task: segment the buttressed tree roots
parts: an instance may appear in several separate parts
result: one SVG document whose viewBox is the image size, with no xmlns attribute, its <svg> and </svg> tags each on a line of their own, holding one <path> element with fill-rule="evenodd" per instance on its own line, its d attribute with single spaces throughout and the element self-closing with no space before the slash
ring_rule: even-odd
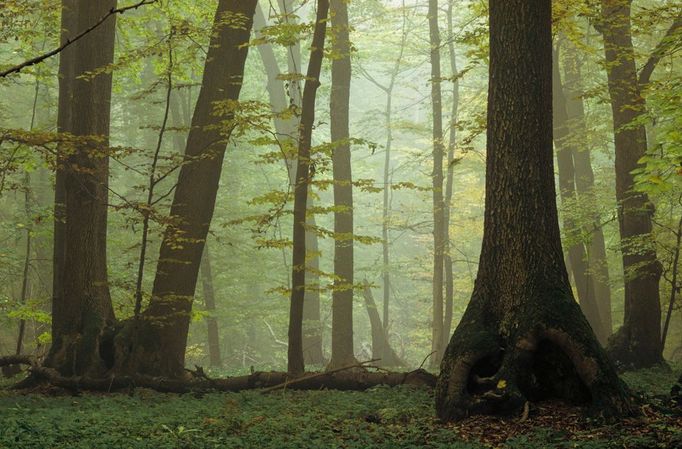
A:
<svg viewBox="0 0 682 449">
<path fill-rule="evenodd" d="M 587 405 L 595 414 L 618 415 L 631 413 L 629 394 L 603 350 L 573 297 L 564 262 L 560 239 L 555 195 L 552 143 L 552 86 L 551 0 L 490 0 L 490 70 L 485 218 L 483 244 L 478 273 L 470 303 L 446 350 L 436 391 L 436 406 L 439 417 L 444 420 L 455 420 L 474 414 L 515 412 L 528 402 L 554 398 Z"/>
</svg>

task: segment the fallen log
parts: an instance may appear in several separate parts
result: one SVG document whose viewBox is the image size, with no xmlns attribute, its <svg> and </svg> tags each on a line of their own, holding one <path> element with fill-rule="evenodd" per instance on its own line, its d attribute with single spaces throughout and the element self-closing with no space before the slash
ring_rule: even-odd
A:
<svg viewBox="0 0 682 449">
<path fill-rule="evenodd" d="M 173 379 L 142 376 L 111 376 L 104 378 L 76 377 L 64 377 L 54 370 L 46 367 L 34 366 L 31 370 L 31 377 L 34 383 L 45 383 L 72 391 L 88 391 L 113 392 L 138 388 L 152 389 L 162 393 L 223 392 L 236 392 L 255 389 L 279 389 L 284 387 L 294 390 L 315 390 L 326 389 L 346 391 L 361 391 L 380 385 L 392 386 L 409 385 L 434 388 L 437 380 L 436 376 L 422 369 L 404 373 L 357 371 L 344 371 L 332 373 L 314 373 L 293 379 L 283 372 L 255 372 L 249 375 L 226 378 L 211 379 L 207 377 L 186 379 Z"/>
<path fill-rule="evenodd" d="M 0 367 L 8 366 L 13 365 L 34 365 L 37 363 L 36 359 L 30 356 L 24 355 L 12 355 L 0 357 Z"/>
</svg>

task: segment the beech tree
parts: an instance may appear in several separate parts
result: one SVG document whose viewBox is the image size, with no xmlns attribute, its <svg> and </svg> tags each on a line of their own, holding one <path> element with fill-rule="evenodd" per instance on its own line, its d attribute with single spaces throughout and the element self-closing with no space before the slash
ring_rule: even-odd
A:
<svg viewBox="0 0 682 449">
<path fill-rule="evenodd" d="M 112 77 L 111 72 L 100 70 L 113 62 L 116 15 L 111 15 L 103 24 L 75 43 L 63 54 L 60 63 L 60 89 L 58 129 L 73 135 L 73 140 L 60 148 L 55 201 L 54 297 L 52 307 L 52 334 L 53 342 L 46 364 L 65 375 L 81 375 L 87 373 L 100 373 L 111 367 L 110 351 L 102 336 L 103 329 L 114 322 L 114 313 L 109 292 L 107 269 L 108 152 Z M 62 2 L 62 41 L 89 28 L 117 5 L 115 0 L 96 2 L 79 0 Z"/>
<path fill-rule="evenodd" d="M 334 263 L 335 280 L 332 295 L 332 349 L 329 370 L 349 365 L 355 362 L 353 339 L 353 245 L 354 241 L 353 230 L 353 202 L 349 116 L 351 73 L 351 53 L 349 33 L 348 8 L 346 0 L 331 0 L 330 9 L 332 29 L 332 78 L 330 107 L 334 193 L 334 240 L 335 244 Z"/>
<path fill-rule="evenodd" d="M 203 249 L 213 214 L 223 160 L 231 129 L 225 130 L 223 125 L 233 119 L 235 111 L 229 107 L 237 101 L 241 90 L 250 34 L 257 0 L 220 0 L 217 7 L 201 88 L 192 119 L 191 129 L 186 144 L 184 161 L 179 174 L 170 213 L 171 221 L 164 232 L 150 303 L 140 316 L 124 324 L 115 339 L 115 362 L 117 372 L 181 377 L 185 375 L 185 353 L 193 299 L 198 278 Z M 220 104 L 219 113 L 214 113 Z"/>
<path fill-rule="evenodd" d="M 552 144 L 552 80 L 552 59 L 551 0 L 491 0 L 489 5 L 490 53 L 484 235 L 478 273 L 470 302 L 446 350 L 436 391 L 436 410 L 441 419 L 452 420 L 475 414 L 518 410 L 528 401 L 556 398 L 590 405 L 594 412 L 609 414 L 629 413 L 631 409 L 628 391 L 618 376 L 573 297 L 563 259 L 556 206 Z"/>
<path fill-rule="evenodd" d="M 310 159 L 312 142 L 312 133 L 315 116 L 316 93 L 320 84 L 319 80 L 322 66 L 329 4 L 329 0 L 318 0 L 314 31 L 310 56 L 302 98 L 302 106 L 299 130 L 298 148 L 294 197 L 292 272 L 288 338 L 288 374 L 295 376 L 304 373 L 303 340 L 303 317 L 306 282 L 305 278 L 306 252 L 306 223 L 308 191 L 311 180 L 311 163 Z"/>
</svg>

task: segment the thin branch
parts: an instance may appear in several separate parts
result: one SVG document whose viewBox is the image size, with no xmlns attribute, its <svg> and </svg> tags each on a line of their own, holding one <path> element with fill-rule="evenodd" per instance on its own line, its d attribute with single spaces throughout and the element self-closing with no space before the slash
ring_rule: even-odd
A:
<svg viewBox="0 0 682 449">
<path fill-rule="evenodd" d="M 46 53 L 23 62 L 0 73 L 0 78 L 4 78 L 14 73 L 18 73 L 24 68 L 38 64 L 49 58 L 58 54 L 71 45 L 96 29 L 106 21 L 110 17 L 117 14 L 122 14 L 129 10 L 133 10 L 145 5 L 156 3 L 159 0 L 143 0 L 135 4 L 129 6 L 118 8 L 113 8 L 96 22 L 91 26 L 72 38 L 66 40 L 62 45 Z"/>
</svg>

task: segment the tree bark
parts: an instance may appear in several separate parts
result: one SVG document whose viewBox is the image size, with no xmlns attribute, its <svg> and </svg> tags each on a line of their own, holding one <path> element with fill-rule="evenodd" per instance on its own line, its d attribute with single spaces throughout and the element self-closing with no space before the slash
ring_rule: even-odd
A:
<svg viewBox="0 0 682 449">
<path fill-rule="evenodd" d="M 632 171 L 640 166 L 639 159 L 645 155 L 647 148 L 646 130 L 642 123 L 636 123 L 646 112 L 646 105 L 641 93 L 637 74 L 631 33 L 630 0 L 602 0 L 601 22 L 600 29 L 603 33 L 609 93 L 611 100 L 615 140 L 616 197 L 619 203 L 618 214 L 625 282 L 624 324 L 610 340 L 609 351 L 612 358 L 624 368 L 644 368 L 663 362 L 661 340 L 661 312 L 659 286 L 661 270 L 651 238 L 653 207 L 646 194 L 636 191 Z"/>
<path fill-rule="evenodd" d="M 267 75 L 267 88 L 272 110 L 275 115 L 274 122 L 277 138 L 285 154 L 285 162 L 291 185 L 293 189 L 296 181 L 296 158 L 294 152 L 298 147 L 299 112 L 301 107 L 300 84 L 297 80 L 290 80 L 288 90 L 280 78 L 281 74 L 272 46 L 268 43 L 257 46 Z M 319 263 L 318 235 L 314 230 L 316 218 L 312 214 L 308 217 L 306 237 L 309 264 L 306 273 L 306 284 L 311 287 L 306 290 L 304 297 L 303 328 L 303 337 L 304 359 L 306 364 L 322 365 L 325 361 L 322 346 L 322 328 L 320 320 Z M 300 44 L 287 47 L 288 73 L 299 73 L 301 69 Z M 254 26 L 257 32 L 267 25 L 262 9 L 258 6 L 254 20 Z M 292 12 L 290 1 L 280 1 L 280 7 L 287 23 L 294 22 L 288 15 Z M 285 118 L 281 114 L 292 108 L 294 113 Z M 307 207 L 311 209 L 313 198 L 309 197 Z"/>
<path fill-rule="evenodd" d="M 216 307 L 215 294 L 213 284 L 213 276 L 211 260 L 208 246 L 206 243 L 202 255 L 201 265 L 202 289 L 205 309 L 208 314 L 206 319 L 208 348 L 210 364 L 213 368 L 222 366 L 219 330 L 216 314 Z"/>
<path fill-rule="evenodd" d="M 332 80 L 330 106 L 333 176 L 334 207 L 334 272 L 335 278 L 332 293 L 332 324 L 331 357 L 328 369 L 334 369 L 355 363 L 353 336 L 353 256 L 354 243 L 353 232 L 353 201 L 349 121 L 351 66 L 348 9 L 346 0 L 331 0 L 330 11 L 333 38 L 332 43 Z"/>
<path fill-rule="evenodd" d="M 599 215 L 595 197 L 595 179 L 592 165 L 590 148 L 586 137 L 588 133 L 582 96 L 583 92 L 580 65 L 576 49 L 570 46 L 570 51 L 564 56 L 566 105 L 569 121 L 568 125 L 572 135 L 571 139 L 577 142 L 573 157 L 575 168 L 575 182 L 579 200 L 584 205 L 585 209 L 595 211 L 593 220 L 584 231 L 591 237 L 587 245 L 587 253 L 589 268 L 592 277 L 594 288 L 594 296 L 597 302 L 600 317 L 606 337 L 610 337 L 612 330 L 611 291 L 609 270 L 601 216 Z"/>
<path fill-rule="evenodd" d="M 67 376 L 109 369 L 110 360 L 103 350 L 102 330 L 113 321 L 114 315 L 108 287 L 106 249 L 108 186 L 108 152 L 112 74 L 105 72 L 86 77 L 82 76 L 113 63 L 116 18 L 114 14 L 99 27 L 72 45 L 73 53 L 65 56 L 62 72 L 67 78 L 61 83 L 65 88 L 64 94 L 60 94 L 60 113 L 67 114 L 57 120 L 61 130 L 69 131 L 78 138 L 71 148 L 64 148 L 62 178 L 58 180 L 56 199 L 57 210 L 63 199 L 65 206 L 65 221 L 63 229 L 57 224 L 55 230 L 55 279 L 58 290 L 53 301 L 53 342 L 46 364 Z M 96 2 L 80 0 L 63 4 L 66 14 L 63 21 L 77 32 L 86 29 L 116 6 L 116 0 Z M 62 102 L 71 102 L 70 108 Z"/>
<path fill-rule="evenodd" d="M 551 0 L 490 0 L 490 72 L 488 108 L 485 217 L 483 242 L 478 274 L 470 303 L 447 348 L 436 390 L 436 410 L 442 420 L 455 420 L 474 414 L 519 411 L 526 402 L 551 398 L 590 404 L 594 412 L 608 414 L 628 413 L 632 410 L 626 386 L 620 380 L 573 297 L 563 259 L 556 206 L 552 143 L 552 69 Z"/>
<path fill-rule="evenodd" d="M 200 263 L 215 204 L 226 146 L 231 130 L 220 129 L 223 122 L 232 119 L 233 115 L 229 110 L 219 115 L 214 114 L 214 103 L 239 100 L 248 48 L 245 44 L 249 41 L 257 0 L 221 0 L 218 4 L 200 92 L 195 108 L 185 151 L 184 163 L 180 171 L 170 212 L 171 222 L 164 232 L 150 304 L 139 318 L 127 322 L 116 338 L 116 370 L 120 372 L 172 377 L 184 377 L 185 353 L 192 303 L 198 278 Z"/>
<path fill-rule="evenodd" d="M 441 45 L 438 18 L 438 0 L 429 0 L 429 8 L 428 12 L 430 36 L 431 86 L 433 156 L 432 186 L 433 196 L 433 215 L 434 223 L 433 230 L 434 252 L 433 256 L 432 313 L 432 348 L 431 367 L 437 367 L 443 355 L 443 308 L 444 248 L 444 230 L 445 224 L 443 190 L 443 163 L 444 153 L 442 115 L 441 66 L 440 49 Z"/>
<path fill-rule="evenodd" d="M 451 332 L 454 306 L 454 282 L 453 261 L 450 253 L 451 249 L 450 232 L 449 228 L 451 215 L 451 205 L 453 197 L 456 140 L 457 136 L 457 125 L 459 106 L 459 74 L 457 66 L 454 41 L 453 18 L 453 10 L 454 0 L 450 0 L 447 11 L 448 27 L 448 48 L 453 89 L 451 111 L 447 161 L 448 167 L 447 172 L 444 205 L 444 257 L 445 305 L 443 331 L 442 335 L 443 339 L 442 348 L 447 347 Z"/>
<path fill-rule="evenodd" d="M 569 127 L 566 100 L 559 67 L 559 52 L 558 46 L 554 53 L 553 62 L 553 102 L 554 120 L 553 124 L 557 163 L 559 175 L 559 193 L 563 204 L 577 201 L 575 177 L 575 170 L 573 156 L 578 150 L 574 147 Z M 586 249 L 582 241 L 575 235 L 577 226 L 567 213 L 563 216 L 564 231 L 569 239 L 568 254 L 568 259 L 581 308 L 601 344 L 605 344 L 609 335 L 604 331 L 594 292 L 592 277 L 589 270 Z"/>
<path fill-rule="evenodd" d="M 363 280 L 363 296 L 371 327 L 372 343 L 372 359 L 377 360 L 377 366 L 390 367 L 405 366 L 404 362 L 399 358 L 391 346 L 388 340 L 388 335 L 381 321 L 377 307 L 368 280 Z"/>
<path fill-rule="evenodd" d="M 306 78 L 302 100 L 302 109 L 299 134 L 295 191 L 294 195 L 292 277 L 288 339 L 288 371 L 290 375 L 295 376 L 304 373 L 303 338 L 302 325 L 306 282 L 305 278 L 306 262 L 306 243 L 305 239 L 308 192 L 311 176 L 310 154 L 312 139 L 312 130 L 315 118 L 316 93 L 320 84 L 319 80 L 322 64 L 326 31 L 326 24 L 329 8 L 329 0 L 318 0 L 315 26 Z"/>
</svg>

